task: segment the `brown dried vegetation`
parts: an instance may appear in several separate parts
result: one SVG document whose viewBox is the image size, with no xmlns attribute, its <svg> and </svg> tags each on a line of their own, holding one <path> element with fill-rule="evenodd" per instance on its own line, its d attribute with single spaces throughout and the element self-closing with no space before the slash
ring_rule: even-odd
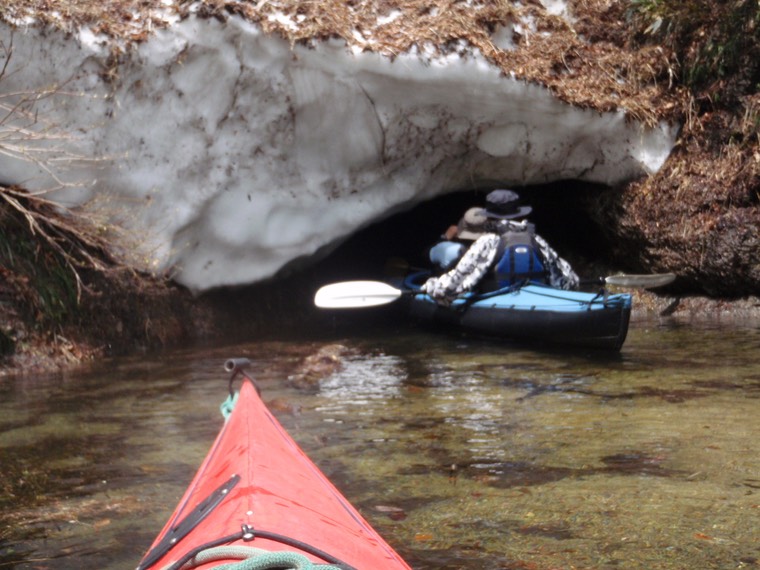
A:
<svg viewBox="0 0 760 570">
<path fill-rule="evenodd" d="M 634 49 L 628 45 L 624 9 L 626 2 L 578 1 L 570 3 L 572 20 L 548 13 L 538 1 L 521 3 L 510 0 L 281 0 L 257 1 L 204 0 L 200 2 L 179 1 L 164 4 L 155 0 L 79 0 L 75 1 L 3 0 L 0 15 L 18 21 L 30 18 L 67 30 L 85 26 L 112 39 L 119 49 L 127 49 L 131 43 L 146 40 L 152 31 L 169 25 L 169 16 L 187 17 L 191 14 L 223 21 L 232 16 L 239 16 L 257 24 L 268 34 L 275 34 L 294 44 L 304 44 L 331 39 L 340 39 L 353 49 L 376 52 L 392 57 L 412 50 L 434 54 L 479 52 L 507 74 L 548 87 L 560 98 L 574 104 L 603 111 L 623 109 L 636 119 L 651 123 L 663 117 L 671 119 L 681 93 L 670 89 L 674 73 L 670 53 L 661 47 Z M 514 49 L 503 49 L 494 44 L 494 34 L 507 29 Z"/>
<path fill-rule="evenodd" d="M 190 315 L 197 311 L 188 295 L 171 287 L 165 280 L 139 274 L 122 264 L 110 254 L 107 236 L 94 227 L 92 219 L 72 212 L 63 213 L 42 196 L 30 194 L 17 188 L 0 186 L 0 360 L 7 356 L 10 369 L 20 368 L 29 371 L 53 368 L 86 360 L 97 354 L 131 351 L 138 347 L 151 348 L 190 337 Z"/>
</svg>

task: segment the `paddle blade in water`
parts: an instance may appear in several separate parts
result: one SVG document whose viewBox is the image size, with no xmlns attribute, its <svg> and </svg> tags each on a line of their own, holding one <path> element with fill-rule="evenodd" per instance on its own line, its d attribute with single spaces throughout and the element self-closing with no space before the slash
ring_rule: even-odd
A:
<svg viewBox="0 0 760 570">
<path fill-rule="evenodd" d="M 314 302 L 317 307 L 324 308 L 357 308 L 377 306 L 389 303 L 401 297 L 402 291 L 382 282 L 374 281 L 350 281 L 326 285 L 319 289 L 315 295 Z"/>
</svg>

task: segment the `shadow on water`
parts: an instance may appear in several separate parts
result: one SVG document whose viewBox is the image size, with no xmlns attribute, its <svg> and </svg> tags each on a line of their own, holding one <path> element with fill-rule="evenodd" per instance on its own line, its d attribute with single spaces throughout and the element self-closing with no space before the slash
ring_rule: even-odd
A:
<svg viewBox="0 0 760 570">
<path fill-rule="evenodd" d="M 221 364 L 230 356 L 247 356 L 268 404 L 307 453 L 416 570 L 464 569 L 587 568 L 663 569 L 752 567 L 760 557 L 760 461 L 759 457 L 760 333 L 759 327 L 673 327 L 637 322 L 620 354 L 612 356 L 573 351 L 542 350 L 459 336 L 418 331 L 378 315 L 342 322 L 340 317 L 318 329 L 190 347 L 162 354 L 117 359 L 72 373 L 2 379 L 0 392 L 0 568 L 45 568 L 110 569 L 134 567 L 169 515 L 221 426 L 218 408 L 228 389 Z"/>
</svg>

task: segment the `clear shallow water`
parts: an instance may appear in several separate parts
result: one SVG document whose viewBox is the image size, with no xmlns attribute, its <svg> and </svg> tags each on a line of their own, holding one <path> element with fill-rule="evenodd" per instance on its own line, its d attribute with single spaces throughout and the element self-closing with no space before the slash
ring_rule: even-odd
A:
<svg viewBox="0 0 760 570">
<path fill-rule="evenodd" d="M 245 356 L 255 361 L 251 371 L 283 425 L 330 478 L 416 570 L 451 569 L 691 568 L 720 569 L 760 566 L 760 325 L 713 327 L 666 327 L 641 321 L 633 325 L 621 355 L 542 351 L 440 334 L 390 331 L 315 340 L 259 341 L 219 347 L 200 347 L 158 356 L 115 360 L 74 374 L 0 379 L 0 568 L 133 569 L 176 504 L 222 424 L 218 408 L 227 393 L 227 377 L 221 366 L 228 357 Z M 342 369 L 322 377 L 320 390 L 295 389 L 286 382 L 307 356 L 337 342 L 345 347 Z"/>
</svg>

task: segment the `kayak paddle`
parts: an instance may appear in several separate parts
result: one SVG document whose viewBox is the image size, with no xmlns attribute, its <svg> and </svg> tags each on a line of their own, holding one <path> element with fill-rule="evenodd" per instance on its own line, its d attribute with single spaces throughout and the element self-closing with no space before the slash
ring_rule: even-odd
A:
<svg viewBox="0 0 760 570">
<path fill-rule="evenodd" d="M 317 307 L 324 308 L 356 308 L 377 306 L 389 303 L 396 300 L 405 292 L 386 283 L 377 281 L 348 281 L 335 283 L 323 286 L 315 293 L 314 302 Z"/>
<path fill-rule="evenodd" d="M 605 284 L 625 287 L 642 288 L 651 288 L 660 287 L 672 283 L 676 277 L 674 273 L 665 273 L 661 274 L 624 274 L 609 276 L 602 279 Z"/>
<path fill-rule="evenodd" d="M 376 281 L 347 281 L 325 285 L 316 292 L 314 299 L 315 305 L 320 308 L 355 308 L 372 307 L 391 303 L 404 295 L 415 294 L 416 291 L 398 289 L 384 282 Z M 600 281 L 605 284 L 625 287 L 646 288 L 660 287 L 669 284 L 675 279 L 675 275 L 671 273 L 664 274 L 634 275 L 623 274 L 601 278 Z"/>
</svg>

